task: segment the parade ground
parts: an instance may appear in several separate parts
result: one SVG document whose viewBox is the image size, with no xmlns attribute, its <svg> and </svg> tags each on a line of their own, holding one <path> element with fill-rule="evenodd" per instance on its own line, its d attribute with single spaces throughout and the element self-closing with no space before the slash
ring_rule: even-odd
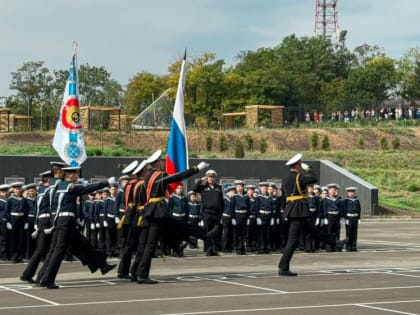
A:
<svg viewBox="0 0 420 315">
<path fill-rule="evenodd" d="M 310 253 L 297 252 L 292 260 L 291 270 L 298 273 L 298 277 L 279 277 L 277 267 L 281 253 L 239 256 L 230 253 L 215 257 L 206 257 L 201 250 L 186 249 L 184 258 L 153 259 L 151 276 L 160 282 L 155 285 L 138 284 L 116 278 L 116 268 L 104 277 L 99 273 L 92 274 L 78 262 L 64 262 L 57 277 L 58 290 L 50 290 L 18 281 L 24 265 L 5 262 L 0 263 L 0 314 L 165 314 L 329 314 L 420 314 L 420 220 L 405 218 L 390 219 L 371 219 L 362 221 L 359 231 L 358 252 Z M 109 259 L 110 262 L 118 263 L 118 259 Z"/>
</svg>

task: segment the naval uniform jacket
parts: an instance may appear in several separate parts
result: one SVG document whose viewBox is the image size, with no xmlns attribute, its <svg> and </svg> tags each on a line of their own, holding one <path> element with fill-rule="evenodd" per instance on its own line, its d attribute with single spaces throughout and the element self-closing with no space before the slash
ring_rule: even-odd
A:
<svg viewBox="0 0 420 315">
<path fill-rule="evenodd" d="M 247 194 L 240 195 L 238 194 L 234 194 L 231 199 L 232 207 L 232 214 L 234 218 L 239 219 L 246 219 L 249 217 L 250 207 L 250 200 Z"/>
<path fill-rule="evenodd" d="M 29 209 L 28 205 L 25 198 L 12 195 L 7 199 L 6 206 L 6 220 L 12 224 L 13 228 L 18 227 L 23 227 L 27 220 Z"/>
<path fill-rule="evenodd" d="M 161 171 L 157 169 L 152 169 L 149 174 L 146 178 L 144 183 L 144 187 L 148 190 L 151 178 L 156 176 L 155 173 L 160 172 L 151 184 L 150 190 L 150 194 L 146 203 L 144 211 L 144 215 L 143 226 L 147 226 L 150 219 L 161 219 L 169 217 L 168 207 L 167 202 L 165 199 L 167 191 L 168 185 L 171 183 L 177 182 L 183 179 L 191 176 L 199 172 L 199 170 L 195 165 L 193 167 L 185 171 L 179 172 L 169 176 L 166 172 Z"/>
<path fill-rule="evenodd" d="M 273 204 L 272 197 L 268 195 L 265 195 L 259 194 L 256 199 L 256 203 L 257 211 L 256 216 L 261 219 L 263 224 L 269 224 L 273 215 Z"/>
<path fill-rule="evenodd" d="M 291 219 L 295 219 L 306 218 L 310 217 L 309 205 L 305 195 L 304 194 L 307 186 L 316 183 L 318 180 L 314 172 L 310 170 L 306 172 L 300 173 L 294 170 L 290 170 L 288 175 L 283 182 L 283 186 L 285 193 L 286 200 L 286 204 L 284 214 L 284 218 Z"/>
<path fill-rule="evenodd" d="M 87 185 L 79 184 L 72 183 L 67 181 L 62 181 L 58 184 L 56 192 L 53 198 L 51 208 L 56 209 L 55 219 L 57 227 L 64 226 L 71 224 L 75 220 L 78 206 L 76 202 L 78 197 L 103 188 L 108 186 L 108 182 L 100 182 Z"/>
<path fill-rule="evenodd" d="M 193 191 L 201 194 L 202 210 L 203 214 L 207 214 L 215 216 L 217 222 L 219 222 L 223 211 L 224 205 L 223 197 L 224 198 L 222 186 L 216 183 L 213 186 L 209 185 L 207 181 L 200 181 L 194 187 Z"/>
<path fill-rule="evenodd" d="M 184 219 L 186 220 L 188 216 L 188 211 L 187 207 L 188 201 L 186 197 L 182 195 L 172 194 L 168 201 L 168 208 L 171 216 L 178 219 Z"/>
<path fill-rule="evenodd" d="M 343 202 L 343 206 L 344 218 L 349 221 L 349 225 L 358 223 L 359 218 L 360 220 L 361 214 L 361 208 L 359 200 L 356 196 L 355 198 L 345 198 Z"/>
</svg>

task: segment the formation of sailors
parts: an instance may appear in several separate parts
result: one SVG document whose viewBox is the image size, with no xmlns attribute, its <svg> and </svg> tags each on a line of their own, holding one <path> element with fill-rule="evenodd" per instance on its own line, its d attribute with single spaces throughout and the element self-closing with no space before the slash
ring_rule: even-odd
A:
<svg viewBox="0 0 420 315">
<path fill-rule="evenodd" d="M 283 187 L 270 182 L 261 182 L 257 185 L 246 184 L 243 180 L 236 180 L 231 184 L 223 187 L 217 183 L 217 171 L 209 170 L 185 196 L 182 180 L 209 166 L 203 162 L 186 171 L 172 175 L 164 173 L 160 149 L 150 157 L 140 162 L 135 160 L 124 169 L 119 179 L 112 177 L 102 182 L 89 184 L 78 179 L 80 167 L 70 167 L 61 162 L 51 162 L 51 169 L 40 174 L 42 183 L 25 185 L 21 182 L 0 185 L 0 258 L 17 263 L 29 258 L 29 262 L 20 279 L 49 288 L 56 288 L 55 279 L 63 259 L 74 256 L 93 273 L 99 270 L 104 275 L 116 266 L 106 263 L 106 257 L 120 257 L 117 277 L 147 284 L 157 283 L 150 276 L 151 259 L 157 255 L 157 247 L 161 255 L 170 254 L 183 257 L 184 247 L 198 248 L 198 239 L 204 240 L 204 250 L 208 256 L 234 252 L 239 256 L 249 253 L 266 254 L 276 251 L 283 252 L 288 242 L 290 222 L 284 212 L 291 198 Z M 357 187 L 347 187 L 347 199 L 338 198 L 338 184 L 331 183 L 324 188 L 310 183 L 302 196 L 309 208 L 311 222 L 319 230 L 339 238 L 341 225 L 346 225 L 346 251 L 357 251 L 357 232 L 361 213 L 360 204 L 356 196 Z M 335 251 L 338 247 L 321 242 L 302 229 L 299 238 L 299 248 L 307 253 L 319 250 Z M 173 192 L 169 197 L 167 193 L 171 188 Z M 38 268 L 43 260 L 42 268 Z"/>
</svg>

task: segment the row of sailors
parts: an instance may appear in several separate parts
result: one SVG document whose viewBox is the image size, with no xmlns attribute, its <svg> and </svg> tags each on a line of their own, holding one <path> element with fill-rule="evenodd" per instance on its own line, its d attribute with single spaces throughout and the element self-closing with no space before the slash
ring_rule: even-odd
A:
<svg viewBox="0 0 420 315">
<path fill-rule="evenodd" d="M 255 185 L 247 185 L 241 180 L 237 180 L 231 185 L 227 185 L 224 190 L 224 207 L 220 223 L 222 227 L 221 238 L 221 249 L 228 252 L 234 246 L 238 254 L 244 254 L 245 248 L 257 250 L 260 254 L 276 248 L 281 250 L 287 240 L 287 223 L 283 217 L 285 201 L 283 191 L 273 183 L 267 182 L 258 183 L 259 189 L 257 190 Z M 361 214 L 360 203 L 356 195 L 357 187 L 346 187 L 347 197 L 343 199 L 338 196 L 339 184 L 332 183 L 324 187 L 313 185 L 308 187 L 308 200 L 311 217 L 315 225 L 326 230 L 330 234 L 340 235 L 340 223 L 346 224 L 347 251 L 357 251 L 357 226 L 360 222 Z M 169 205 L 170 215 L 179 219 L 187 220 L 191 223 L 201 222 L 202 215 L 196 192 L 190 191 L 186 198 L 183 194 L 183 188 L 180 184 L 169 199 Z M 306 251 L 315 251 L 313 241 L 305 234 L 302 248 Z M 228 236 L 233 234 L 233 239 Z"/>
<path fill-rule="evenodd" d="M 269 218 L 272 224 L 280 221 L 281 215 L 284 211 L 285 199 L 282 194 L 282 190 L 277 188 L 275 184 L 264 182 L 258 183 L 259 189 L 258 191 L 255 185 L 247 185 L 241 180 L 235 180 L 234 185 L 230 185 L 224 188 L 226 202 L 223 211 L 223 216 L 234 219 L 238 216 L 245 216 L 248 218 Z M 357 187 L 346 187 L 347 198 L 342 198 L 338 196 L 339 184 L 332 183 L 324 187 L 318 186 L 309 186 L 308 197 L 309 209 L 317 221 L 317 225 L 328 224 L 328 217 L 332 215 L 349 220 L 350 218 L 359 220 L 361 214 L 360 203 L 356 195 Z M 175 217 L 185 218 L 189 217 L 194 218 L 201 218 L 201 208 L 197 198 L 197 194 L 193 191 L 188 192 L 186 197 L 183 193 L 183 186 L 179 185 L 169 199 L 168 206 L 171 215 Z"/>
<path fill-rule="evenodd" d="M 239 240 L 234 241 L 238 253 L 243 253 L 245 244 L 249 248 L 258 248 L 258 252 L 267 252 L 270 235 L 267 226 L 283 226 L 288 229 L 282 217 L 285 201 L 282 194 L 282 188 L 278 189 L 274 183 L 262 182 L 258 184 L 259 190 L 253 185 L 246 185 L 242 180 L 236 180 L 232 185 L 225 188 L 225 204 L 222 215 L 221 223 L 226 235 L 230 225 L 235 226 L 235 235 L 242 235 Z M 24 257 L 29 258 L 34 247 L 30 237 L 35 227 L 35 215 L 37 188 L 35 184 L 24 185 L 20 182 L 0 186 L 0 218 L 1 222 L 0 237 L 0 256 L 18 262 Z M 121 176 L 120 181 L 120 189 L 117 193 L 117 184 L 96 192 L 90 193 L 88 198 L 74 215 L 78 217 L 79 224 L 84 227 L 87 237 L 93 246 L 106 250 L 108 255 L 115 255 L 118 250 L 115 227 L 119 222 L 125 208 L 123 188 L 128 180 L 128 176 Z M 329 232 L 339 233 L 340 221 L 345 220 L 346 228 L 360 222 L 360 203 L 355 195 L 356 187 L 347 187 L 348 197 L 342 200 L 337 194 L 339 188 L 337 184 L 330 184 L 325 187 L 314 186 L 309 188 L 308 195 L 309 206 L 315 225 L 328 227 Z M 202 220 L 201 205 L 196 193 L 192 191 L 188 193 L 188 199 L 182 195 L 183 187 L 179 186 L 168 201 L 168 208 L 171 216 L 181 219 L 187 219 L 190 223 L 197 224 Z M 222 234 L 222 250 L 233 246 L 228 245 L 227 237 Z M 51 214 L 40 211 L 37 215 L 37 219 L 50 218 Z M 42 196 L 48 186 L 44 183 L 38 187 L 38 193 Z M 357 233 L 354 241 L 348 243 L 351 250 L 356 250 Z M 250 226 L 257 225 L 261 231 L 252 233 Z M 285 244 L 286 231 L 280 233 L 283 240 L 276 243 Z M 52 175 L 49 171 L 40 174 L 43 179 Z M 10 230 L 8 239 L 5 237 L 7 230 Z"/>
</svg>

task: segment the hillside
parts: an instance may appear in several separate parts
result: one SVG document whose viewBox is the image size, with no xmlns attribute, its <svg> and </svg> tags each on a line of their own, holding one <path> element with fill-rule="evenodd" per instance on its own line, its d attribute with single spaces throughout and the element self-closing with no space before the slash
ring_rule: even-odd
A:
<svg viewBox="0 0 420 315">
<path fill-rule="evenodd" d="M 381 150 L 381 139 L 385 138 L 389 148 L 392 148 L 393 139 L 398 139 L 400 144 L 400 150 L 420 150 L 420 128 L 369 128 L 303 129 L 278 129 L 238 130 L 214 131 L 187 130 L 189 151 L 197 154 L 206 151 L 206 138 L 212 138 L 212 153 L 218 156 L 226 156 L 233 151 L 219 152 L 218 146 L 222 133 L 226 138 L 232 149 L 236 139 L 242 139 L 249 134 L 253 139 L 253 150 L 247 152 L 246 157 L 273 158 L 278 157 L 279 151 L 306 151 L 311 150 L 311 138 L 315 133 L 318 137 L 319 148 L 323 139 L 327 135 L 329 140 L 330 150 L 353 150 L 357 149 L 372 150 Z M 152 151 L 159 148 L 166 149 L 168 131 L 132 131 L 130 132 L 86 132 L 85 139 L 87 147 L 108 148 L 126 147 L 135 150 L 145 150 Z M 53 131 L 41 133 L 37 132 L 29 133 L 0 133 L 0 145 L 5 148 L 20 146 L 50 146 L 53 138 Z M 259 153 L 260 143 L 264 138 L 267 144 L 267 152 L 263 155 Z"/>
</svg>

